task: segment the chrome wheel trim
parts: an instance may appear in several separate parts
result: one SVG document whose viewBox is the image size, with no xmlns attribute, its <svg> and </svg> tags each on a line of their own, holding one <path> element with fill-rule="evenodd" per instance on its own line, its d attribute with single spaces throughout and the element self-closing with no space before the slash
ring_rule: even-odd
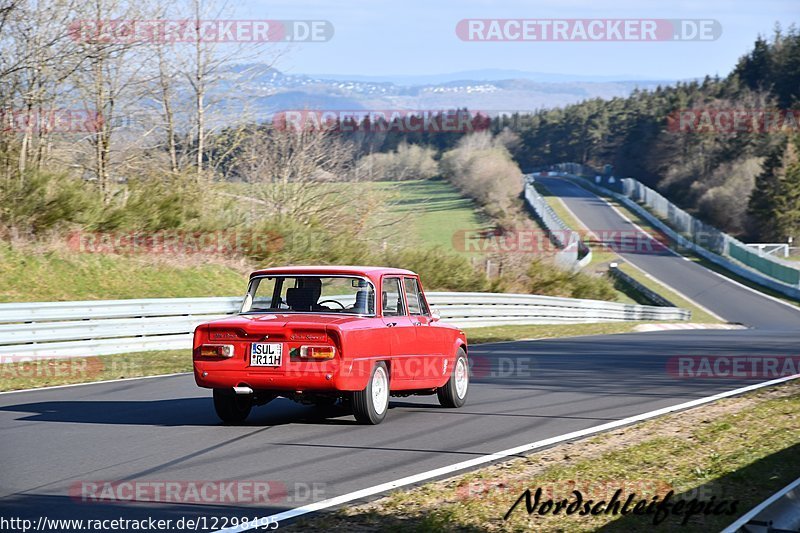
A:
<svg viewBox="0 0 800 533">
<path fill-rule="evenodd" d="M 379 365 L 376 369 L 373 375 L 371 386 L 373 408 L 378 415 L 382 414 L 387 409 L 389 396 L 388 380 L 385 368 Z"/>
<path fill-rule="evenodd" d="M 456 362 L 454 370 L 454 374 L 455 388 L 458 398 L 464 398 L 466 395 L 468 387 L 469 379 L 467 366 L 465 358 L 459 357 Z"/>
</svg>

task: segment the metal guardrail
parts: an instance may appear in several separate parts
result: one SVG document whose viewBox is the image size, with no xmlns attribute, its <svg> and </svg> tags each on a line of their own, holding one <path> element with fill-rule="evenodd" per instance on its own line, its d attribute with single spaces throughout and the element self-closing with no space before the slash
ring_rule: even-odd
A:
<svg viewBox="0 0 800 533">
<path fill-rule="evenodd" d="M 670 202 L 662 195 L 632 178 L 623 178 L 606 187 L 593 183 L 586 175 L 588 167 L 574 163 L 563 163 L 555 166 L 559 169 L 555 174 L 573 178 L 581 178 L 589 188 L 596 187 L 606 194 L 612 196 L 646 219 L 654 226 L 680 245 L 742 277 L 795 299 L 800 299 L 800 269 L 797 264 L 771 256 L 764 256 L 733 237 L 699 220 Z"/>
<path fill-rule="evenodd" d="M 722 533 L 789 533 L 800 530 L 800 477 L 759 504 L 723 530 Z"/>
<path fill-rule="evenodd" d="M 678 207 L 656 191 L 631 178 L 621 179 L 623 194 L 632 200 L 646 206 L 658 216 L 668 221 L 671 228 L 684 235 L 690 240 L 701 245 L 715 253 L 738 261 L 744 265 L 779 282 L 800 288 L 800 271 L 795 264 L 770 256 L 766 256 L 756 250 L 751 249 L 744 243 L 710 225 L 704 223 Z"/>
<path fill-rule="evenodd" d="M 614 278 L 642 296 L 652 305 L 667 307 L 674 307 L 675 305 L 664 297 L 646 286 L 619 268 L 618 263 L 611 263 L 609 269 L 609 274 Z"/>
<path fill-rule="evenodd" d="M 560 249 L 555 258 L 556 264 L 565 269 L 572 270 L 580 269 L 591 262 L 591 250 L 583 244 L 579 235 L 563 221 L 535 188 L 532 182 L 535 178 L 531 175 L 525 175 L 524 194 L 526 202 L 539 221 L 548 231 L 552 240 Z"/>
<path fill-rule="evenodd" d="M 578 180 L 589 189 L 614 198 L 631 210 L 648 221 L 652 226 L 668 237 L 680 247 L 687 249 L 737 275 L 796 300 L 800 300 L 800 287 L 790 286 L 784 283 L 734 261 L 727 257 L 716 253 L 688 239 L 673 229 L 643 206 L 624 195 L 613 191 L 605 187 L 597 185 L 579 175 L 563 172 L 559 172 L 561 176 Z"/>
<path fill-rule="evenodd" d="M 190 347 L 193 329 L 201 323 L 238 312 L 242 299 L 237 297 L 60 302 L 0 303 L 0 362 L 11 362 L 20 357 L 66 357 L 103 355 L 141 351 L 183 349 Z M 462 327 L 475 327 L 517 324 L 549 324 L 638 320 L 657 321 L 690 319 L 690 311 L 678 308 L 635 305 L 612 302 L 517 294 L 447 292 L 427 292 L 429 304 L 439 311 L 443 321 Z"/>
</svg>

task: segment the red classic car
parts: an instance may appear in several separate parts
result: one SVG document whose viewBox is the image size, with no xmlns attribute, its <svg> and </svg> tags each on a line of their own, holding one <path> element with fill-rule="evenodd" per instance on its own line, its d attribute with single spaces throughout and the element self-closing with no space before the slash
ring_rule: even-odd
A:
<svg viewBox="0 0 800 533">
<path fill-rule="evenodd" d="M 466 336 L 458 328 L 441 323 L 437 315 L 430 310 L 417 275 L 409 270 L 374 267 L 272 267 L 252 273 L 240 314 L 199 325 L 194 334 L 193 358 L 195 379 L 198 386 L 213 389 L 214 406 L 219 417 L 226 423 L 242 423 L 255 405 L 263 405 L 280 395 L 306 404 L 331 405 L 340 400 L 351 407 L 356 419 L 365 424 L 379 424 L 386 415 L 390 395 L 436 394 L 443 407 L 460 407 L 466 402 L 469 380 Z"/>
</svg>

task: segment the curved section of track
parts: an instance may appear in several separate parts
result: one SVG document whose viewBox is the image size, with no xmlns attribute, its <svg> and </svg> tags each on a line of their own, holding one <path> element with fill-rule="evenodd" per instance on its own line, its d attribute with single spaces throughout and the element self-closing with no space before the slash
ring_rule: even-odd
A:
<svg viewBox="0 0 800 533">
<path fill-rule="evenodd" d="M 642 246 L 633 253 L 619 252 L 623 258 L 730 322 L 734 322 L 761 329 L 780 330 L 800 330 L 800 309 L 775 300 L 741 285 L 665 249 L 655 241 L 653 247 Z M 602 235 L 611 235 L 615 232 L 623 232 L 630 239 L 635 233 L 639 242 L 652 239 L 623 217 L 606 202 L 591 192 L 565 179 L 537 177 L 553 194 L 561 198 L 569 208 L 589 229 Z"/>
</svg>

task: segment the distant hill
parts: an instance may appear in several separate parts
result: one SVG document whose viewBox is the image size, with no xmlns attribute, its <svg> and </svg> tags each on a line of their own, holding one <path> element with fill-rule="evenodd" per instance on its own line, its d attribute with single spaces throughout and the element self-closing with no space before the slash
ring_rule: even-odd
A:
<svg viewBox="0 0 800 533">
<path fill-rule="evenodd" d="M 452 73 L 421 75 L 367 75 L 325 74 L 311 75 L 315 78 L 342 81 L 358 81 L 387 82 L 399 85 L 426 85 L 468 80 L 477 81 L 496 81 L 514 79 L 520 79 L 551 83 L 578 82 L 654 81 L 664 83 L 670 82 L 675 80 L 652 80 L 636 75 L 610 75 L 598 76 L 532 72 L 510 69 L 482 69 L 478 70 L 462 71 Z"/>
<path fill-rule="evenodd" d="M 467 108 L 485 111 L 531 111 L 563 106 L 593 98 L 627 97 L 634 89 L 650 89 L 670 84 L 670 80 L 612 79 L 615 77 L 577 76 L 494 69 L 470 71 L 439 75 L 409 76 L 318 75 L 288 74 L 264 65 L 250 64 L 231 67 L 224 77 L 226 82 L 217 87 L 217 97 L 223 101 L 234 93 L 238 99 L 246 98 L 254 119 L 266 119 L 276 112 L 293 109 L 355 110 L 362 109 L 438 109 Z"/>
</svg>

